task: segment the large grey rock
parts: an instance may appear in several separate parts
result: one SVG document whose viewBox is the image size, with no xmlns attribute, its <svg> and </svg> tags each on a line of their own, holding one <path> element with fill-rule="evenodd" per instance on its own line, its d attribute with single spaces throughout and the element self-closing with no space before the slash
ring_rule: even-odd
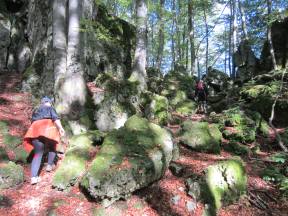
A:
<svg viewBox="0 0 288 216">
<path fill-rule="evenodd" d="M 5 69 L 6 65 L 6 60 L 8 52 L 8 48 L 10 44 L 11 40 L 10 36 L 11 24 L 11 23 L 8 16 L 4 13 L 1 13 L 0 11 L 0 39 L 1 37 L 0 44 L 0 70 L 1 70 Z"/>
<path fill-rule="evenodd" d="M 287 67 L 288 59 L 287 55 L 288 43 L 288 18 L 286 14 L 286 18 L 285 18 L 281 20 L 279 19 L 272 23 L 271 30 L 272 40 L 276 61 L 276 62 L 278 66 L 283 68 Z M 261 72 L 264 73 L 272 70 L 273 68 L 272 61 L 269 49 L 269 45 L 267 41 L 264 44 L 261 55 L 260 59 L 261 67 Z"/>
<path fill-rule="evenodd" d="M 223 72 L 218 70 L 211 67 L 209 67 L 208 70 L 208 72 L 205 78 L 205 82 L 207 83 L 209 91 L 209 96 L 211 96 L 215 95 L 215 94 L 228 89 L 232 86 L 231 80 L 228 75 Z"/>
<path fill-rule="evenodd" d="M 248 41 L 244 40 L 239 44 L 239 46 L 236 52 L 233 56 L 235 67 L 237 68 L 236 77 L 238 79 L 243 82 L 244 81 L 249 80 L 256 75 L 257 75 L 259 67 L 259 59 L 257 59 L 253 51 L 252 50 L 251 46 Z"/>
<path fill-rule="evenodd" d="M 171 135 L 164 129 L 159 126 L 149 122 L 145 119 L 135 116 L 131 116 L 122 128 L 112 131 L 105 137 L 104 142 L 100 151 L 95 158 L 86 174 L 81 181 L 81 185 L 85 191 L 86 191 L 97 200 L 101 201 L 104 206 L 107 206 L 116 200 L 127 197 L 134 191 L 146 186 L 162 177 L 162 176 L 168 167 L 172 157 L 173 144 Z"/>
</svg>

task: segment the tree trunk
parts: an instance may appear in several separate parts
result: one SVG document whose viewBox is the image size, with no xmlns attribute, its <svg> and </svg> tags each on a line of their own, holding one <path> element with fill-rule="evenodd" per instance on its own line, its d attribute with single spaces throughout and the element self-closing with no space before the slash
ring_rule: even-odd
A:
<svg viewBox="0 0 288 216">
<path fill-rule="evenodd" d="M 147 39 L 147 0 L 136 0 L 136 26 L 137 30 L 136 37 L 136 47 L 134 59 L 133 69 L 131 77 L 131 80 L 135 80 L 139 82 L 139 90 L 142 91 L 147 88 L 146 81 L 146 61 Z"/>
<path fill-rule="evenodd" d="M 204 17 L 205 27 L 206 43 L 206 52 L 205 57 L 206 55 L 205 66 L 206 74 L 208 74 L 208 70 L 209 58 L 209 37 L 208 32 L 209 32 L 207 20 L 206 7 L 206 6 L 205 4 L 203 9 L 204 13 Z"/>
<path fill-rule="evenodd" d="M 52 24 L 53 32 L 53 41 L 54 63 L 54 81 L 55 79 L 54 88 L 54 93 L 56 101 L 56 107 L 64 99 L 60 96 L 61 94 L 61 90 L 63 82 L 64 84 L 66 73 L 66 67 L 67 61 L 66 63 L 67 53 L 66 22 L 67 18 L 66 15 L 66 11 L 67 1 L 63 0 L 54 0 L 53 3 L 53 26 Z"/>
<path fill-rule="evenodd" d="M 231 61 L 233 53 L 232 55 L 232 27 L 233 11 L 232 0 L 229 1 L 230 9 L 230 14 L 229 31 L 229 42 L 228 47 L 229 45 L 228 58 L 228 63 L 229 75 L 232 79 L 233 78 L 232 75 L 232 61 Z"/>
<path fill-rule="evenodd" d="M 178 64 L 181 62 L 182 62 L 181 45 L 181 36 L 180 32 L 181 33 L 179 28 L 180 24 L 180 20 L 179 22 L 181 10 L 181 5 L 180 0 L 178 0 L 178 11 L 176 8 L 176 12 L 177 11 L 175 15 L 176 17 L 176 34 L 177 50 L 177 60 L 176 60 Z"/>
<path fill-rule="evenodd" d="M 195 64 L 195 46 L 194 42 L 195 38 L 194 21 L 194 16 L 193 12 L 194 12 L 193 4 L 193 0 L 189 0 L 188 5 L 188 28 L 189 32 L 190 46 L 190 59 L 191 75 L 196 75 Z"/>
<path fill-rule="evenodd" d="M 269 49 L 271 57 L 273 69 L 275 70 L 277 69 L 277 65 L 275 55 L 274 49 L 273 47 L 272 36 L 270 23 L 268 21 L 267 27 L 267 37 L 269 45 Z M 270 18 L 269 18 L 271 14 L 271 7 L 272 3 L 271 0 L 267 0 L 268 17 L 268 20 L 270 20 Z"/>
<path fill-rule="evenodd" d="M 241 18 L 242 29 L 243 31 L 244 39 L 248 41 L 249 39 L 247 29 L 246 22 L 245 13 L 241 3 L 241 0 L 238 0 L 238 5 Z"/>
<path fill-rule="evenodd" d="M 158 48 L 156 60 L 156 66 L 160 71 L 161 67 L 163 55 L 163 52 L 165 40 L 164 29 L 163 13 L 165 2 L 165 0 L 160 0 L 159 10 L 158 14 L 159 26 L 159 31 L 158 40 L 159 38 L 158 44 Z"/>
<path fill-rule="evenodd" d="M 232 78 L 235 79 L 236 75 L 236 70 L 234 58 L 234 54 L 236 53 L 237 49 L 237 31 L 238 27 L 237 22 L 237 15 L 236 0 L 232 0 L 232 16 L 233 20 L 232 31 L 233 40 L 232 41 Z"/>
<path fill-rule="evenodd" d="M 172 58 L 172 62 L 171 67 L 174 71 L 175 67 L 176 58 L 175 49 L 175 36 L 174 38 L 175 27 L 176 19 L 175 21 L 176 16 L 175 9 L 175 0 L 173 0 L 172 3 L 173 18 L 172 23 L 172 27 L 171 42 L 171 46 Z"/>
<path fill-rule="evenodd" d="M 65 78 L 61 84 L 59 92 L 60 106 L 58 106 L 58 109 L 61 114 L 68 115 L 69 113 L 69 119 L 78 120 L 81 111 L 85 104 L 86 98 L 86 86 L 83 75 L 83 70 L 80 59 L 81 59 L 80 26 L 80 18 L 82 7 L 82 1 L 78 0 L 69 0 L 68 7 L 68 12 L 69 16 L 68 20 L 67 55 L 67 69 L 66 73 Z"/>
</svg>

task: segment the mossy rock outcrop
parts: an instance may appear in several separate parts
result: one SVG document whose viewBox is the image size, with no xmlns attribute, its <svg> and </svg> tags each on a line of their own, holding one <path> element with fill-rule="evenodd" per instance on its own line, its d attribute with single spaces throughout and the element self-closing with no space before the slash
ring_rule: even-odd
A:
<svg viewBox="0 0 288 216">
<path fill-rule="evenodd" d="M 24 182 L 24 171 L 22 166 L 18 165 L 17 165 L 13 162 L 10 161 L 9 163 L 3 164 L 0 165 L 0 189 L 5 189 L 9 188 L 14 187 Z"/>
<path fill-rule="evenodd" d="M 185 121 L 181 126 L 180 137 L 180 141 L 194 150 L 203 152 L 220 153 L 220 145 L 222 136 L 216 124 L 212 124 L 210 125 L 206 122 L 195 122 L 188 120 L 190 121 Z"/>
<path fill-rule="evenodd" d="M 149 122 L 145 119 L 134 115 L 128 119 L 124 126 L 117 130 L 113 130 L 105 137 L 104 142 L 99 153 L 93 161 L 90 168 L 82 179 L 81 184 L 82 188 L 98 201 L 101 201 L 104 206 L 108 206 L 116 200 L 127 197 L 134 191 L 144 187 L 161 178 L 167 168 L 172 157 L 173 144 L 171 136 L 166 130 L 155 124 Z"/>
<path fill-rule="evenodd" d="M 136 113 L 136 105 L 139 100 L 137 87 L 137 83 L 132 81 L 119 79 L 111 74 L 102 74 L 97 77 L 96 81 L 96 85 L 100 87 L 104 90 L 104 94 L 100 92 L 101 96 L 99 100 L 96 101 L 94 100 L 96 106 L 95 115 L 95 119 L 97 128 L 101 131 L 110 131 L 122 127 L 129 117 Z"/>
<path fill-rule="evenodd" d="M 209 166 L 205 171 L 205 182 L 201 190 L 202 195 L 207 203 L 209 203 L 209 207 L 208 212 L 209 210 L 210 215 L 216 215 L 217 210 L 222 206 L 225 206 L 231 204 L 239 199 L 243 195 L 246 193 L 247 185 L 247 176 L 244 167 L 243 162 L 239 159 L 231 159 L 224 161 L 220 162 L 214 165 Z"/>
<path fill-rule="evenodd" d="M 166 97 L 154 94 L 151 99 L 151 101 L 145 111 L 146 115 L 149 120 L 154 122 L 154 123 L 162 125 L 166 125 L 167 124 L 170 117 L 169 110 L 168 111 L 169 106 L 169 103 L 167 98 Z"/>
<path fill-rule="evenodd" d="M 227 139 L 234 142 L 249 143 L 255 141 L 257 132 L 263 136 L 267 137 L 269 133 L 269 128 L 268 124 L 262 117 L 259 113 L 248 110 L 244 110 L 238 107 L 236 107 L 224 111 L 218 115 L 211 116 L 215 123 L 219 123 L 223 136 Z"/>
<path fill-rule="evenodd" d="M 271 113 L 272 105 L 275 99 L 279 92 L 281 84 L 281 79 L 283 72 L 284 72 L 284 77 L 283 88 L 278 98 L 275 108 L 274 124 L 279 126 L 284 127 L 288 126 L 288 115 L 287 111 L 288 107 L 288 93 L 287 89 L 288 71 L 283 71 L 288 69 L 278 70 L 272 71 L 266 74 L 261 75 L 254 77 L 254 80 L 249 82 L 244 85 L 240 91 L 241 97 L 245 102 L 249 109 L 259 112 L 267 122 L 270 117 Z"/>
<path fill-rule="evenodd" d="M 95 146 L 94 145 L 102 141 L 104 135 L 98 131 L 89 131 L 89 132 L 82 134 L 74 136 L 70 139 L 69 147 L 65 155 L 65 157 L 60 166 L 57 170 L 54 176 L 52 184 L 53 187 L 59 190 L 67 190 L 76 183 L 79 178 L 86 168 L 86 162 L 92 159 L 92 155 L 90 153 L 94 150 Z"/>
</svg>

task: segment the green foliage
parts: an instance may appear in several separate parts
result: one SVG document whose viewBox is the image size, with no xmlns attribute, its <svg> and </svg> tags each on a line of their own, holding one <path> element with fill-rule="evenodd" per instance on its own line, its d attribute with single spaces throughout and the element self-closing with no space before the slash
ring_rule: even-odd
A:
<svg viewBox="0 0 288 216">
<path fill-rule="evenodd" d="M 14 187 L 24 182 L 24 174 L 23 167 L 14 163 L 10 161 L 9 163 L 5 164 L 0 167 L 0 180 L 1 178 L 0 190 L 9 188 Z"/>
<path fill-rule="evenodd" d="M 11 134 L 7 134 L 3 135 L 3 142 L 5 145 L 9 150 L 13 150 L 18 146 L 20 145 L 22 141 L 20 137 L 9 135 Z"/>
<path fill-rule="evenodd" d="M 288 171 L 287 167 L 288 159 L 288 154 L 286 153 L 280 152 L 282 153 L 277 153 L 271 156 L 270 159 L 276 163 L 278 163 L 277 164 L 273 166 L 269 166 L 263 170 L 262 174 L 262 178 L 266 181 L 269 181 L 274 183 L 277 184 L 280 190 L 284 196 L 288 196 Z"/>
</svg>

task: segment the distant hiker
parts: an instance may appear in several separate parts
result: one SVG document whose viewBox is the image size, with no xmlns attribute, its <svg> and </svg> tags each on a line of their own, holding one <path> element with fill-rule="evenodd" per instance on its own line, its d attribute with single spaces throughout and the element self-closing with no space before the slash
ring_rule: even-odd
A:
<svg viewBox="0 0 288 216">
<path fill-rule="evenodd" d="M 64 136 L 65 132 L 62 126 L 58 115 L 52 105 L 52 100 L 46 96 L 41 99 L 41 103 L 39 107 L 33 112 L 32 117 L 32 123 L 24 137 L 24 148 L 30 153 L 34 148 L 34 154 L 33 159 L 31 165 L 31 184 L 37 184 L 40 180 L 38 175 L 40 168 L 42 159 L 44 152 L 45 147 L 49 150 L 48 157 L 48 164 L 45 171 L 51 172 L 53 168 L 56 155 L 56 146 L 60 141 L 60 136 Z"/>
<path fill-rule="evenodd" d="M 195 88 L 195 97 L 198 102 L 198 109 L 196 109 L 200 112 L 202 112 L 206 113 L 207 111 L 207 102 L 208 90 L 203 80 L 199 80 L 196 85 Z"/>
</svg>

